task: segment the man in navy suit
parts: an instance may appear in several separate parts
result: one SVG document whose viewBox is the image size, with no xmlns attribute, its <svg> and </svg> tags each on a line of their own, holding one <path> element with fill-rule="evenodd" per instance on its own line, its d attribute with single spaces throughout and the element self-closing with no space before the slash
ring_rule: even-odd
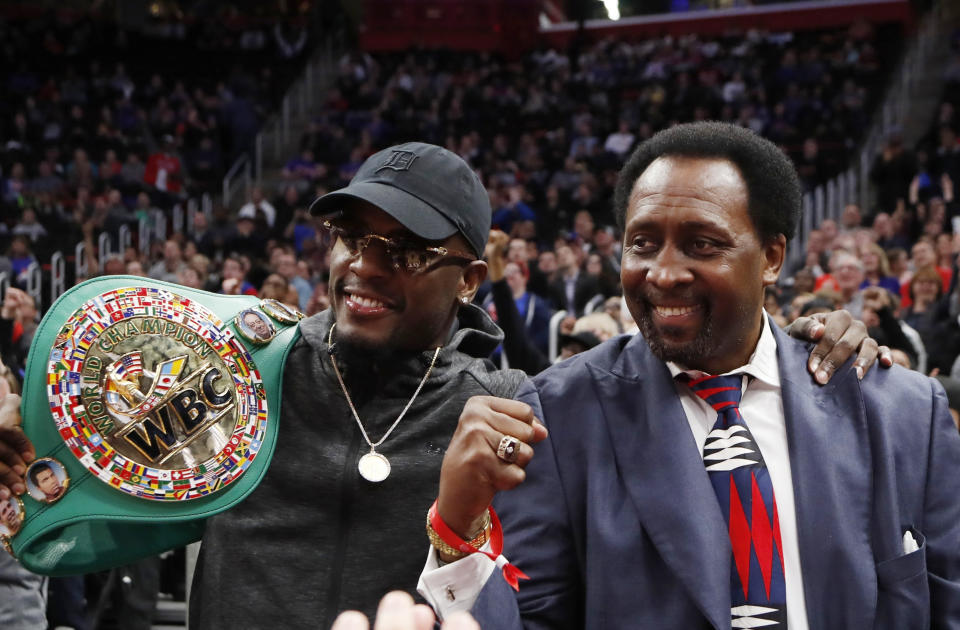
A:
<svg viewBox="0 0 960 630">
<path fill-rule="evenodd" d="M 776 282 L 800 212 L 800 188 L 791 163 L 775 146 L 744 129 L 719 123 L 694 123 L 663 131 L 640 147 L 621 172 L 615 204 L 625 236 L 622 275 L 625 298 L 643 336 L 618 338 L 551 368 L 522 387 L 517 400 L 471 399 L 443 462 L 437 515 L 464 540 L 475 539 L 492 498 L 503 522 L 506 557 L 530 577 L 515 594 L 483 554 L 431 554 L 419 589 L 442 614 L 469 607 L 483 628 L 678 628 L 787 627 L 791 629 L 960 628 L 960 438 L 951 420 L 942 388 L 933 379 L 897 368 L 872 372 L 859 381 L 856 367 L 843 369 L 823 388 L 799 368 L 809 348 L 785 335 L 763 315 L 764 288 Z M 735 391 L 747 430 L 717 434 L 718 411 L 693 386 L 710 375 L 737 375 Z M 732 480 L 723 497 L 712 480 L 717 469 L 732 470 L 746 460 L 763 466 L 777 504 L 772 508 L 769 489 L 742 493 L 734 511 Z M 754 605 L 754 580 L 770 594 L 778 582 L 785 593 L 778 604 Z M 517 438 L 512 459 L 497 445 Z M 746 526 L 754 538 L 736 538 Z"/>
</svg>

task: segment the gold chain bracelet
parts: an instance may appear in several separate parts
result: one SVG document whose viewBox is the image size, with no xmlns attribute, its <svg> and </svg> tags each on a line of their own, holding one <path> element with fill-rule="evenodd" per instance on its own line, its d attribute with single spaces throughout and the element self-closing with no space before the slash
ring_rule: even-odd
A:
<svg viewBox="0 0 960 630">
<path fill-rule="evenodd" d="M 426 531 L 431 544 L 437 551 L 446 556 L 458 559 L 465 557 L 469 554 L 453 547 L 443 540 L 437 532 L 432 527 L 428 516 L 426 520 Z M 484 519 L 484 523 L 478 534 L 466 543 L 477 550 L 484 546 L 489 539 L 491 528 L 491 520 L 489 511 L 486 511 Z"/>
</svg>

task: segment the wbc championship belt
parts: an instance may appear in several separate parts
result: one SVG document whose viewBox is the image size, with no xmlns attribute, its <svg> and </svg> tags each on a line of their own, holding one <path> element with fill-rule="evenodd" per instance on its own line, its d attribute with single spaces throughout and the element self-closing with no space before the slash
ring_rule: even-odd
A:
<svg viewBox="0 0 960 630">
<path fill-rule="evenodd" d="M 225 296 L 140 277 L 110 276 L 82 282 L 59 298 L 39 324 L 28 357 L 21 410 L 24 430 L 36 448 L 36 457 L 25 473 L 27 494 L 0 502 L 0 541 L 28 570 L 47 575 L 70 575 L 121 565 L 200 539 L 205 519 L 242 501 L 261 481 L 274 450 L 280 407 L 280 387 L 286 355 L 298 337 L 301 313 L 275 300 L 262 300 L 249 296 Z"/>
</svg>

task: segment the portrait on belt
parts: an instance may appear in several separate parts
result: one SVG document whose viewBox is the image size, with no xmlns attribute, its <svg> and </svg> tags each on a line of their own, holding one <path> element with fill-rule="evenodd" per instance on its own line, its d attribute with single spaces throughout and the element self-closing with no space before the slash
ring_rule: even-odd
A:
<svg viewBox="0 0 960 630">
<path fill-rule="evenodd" d="M 12 496 L 6 500 L 0 502 L 0 537 L 11 537 L 15 535 L 20 531 L 24 517 L 24 509 L 21 501 L 17 496 Z"/>
<path fill-rule="evenodd" d="M 49 458 L 43 458 L 34 462 L 28 467 L 26 475 L 26 482 L 28 494 L 37 501 L 49 504 L 53 503 L 60 499 L 65 493 L 70 481 L 68 473 L 62 464 L 56 460 Z"/>
<path fill-rule="evenodd" d="M 276 334 L 276 329 L 273 324 L 266 315 L 259 311 L 254 309 L 245 309 L 238 314 L 235 319 L 236 328 L 245 339 L 254 343 L 265 343 L 270 341 Z"/>
</svg>

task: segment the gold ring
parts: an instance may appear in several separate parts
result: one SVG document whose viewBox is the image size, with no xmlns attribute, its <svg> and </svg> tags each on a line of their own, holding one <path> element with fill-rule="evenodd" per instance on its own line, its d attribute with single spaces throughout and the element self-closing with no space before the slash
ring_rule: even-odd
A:
<svg viewBox="0 0 960 630">
<path fill-rule="evenodd" d="M 518 449 L 520 442 L 517 438 L 505 434 L 500 441 L 496 453 L 500 459 L 508 463 L 514 463 L 516 460 L 520 449 Z"/>
</svg>

